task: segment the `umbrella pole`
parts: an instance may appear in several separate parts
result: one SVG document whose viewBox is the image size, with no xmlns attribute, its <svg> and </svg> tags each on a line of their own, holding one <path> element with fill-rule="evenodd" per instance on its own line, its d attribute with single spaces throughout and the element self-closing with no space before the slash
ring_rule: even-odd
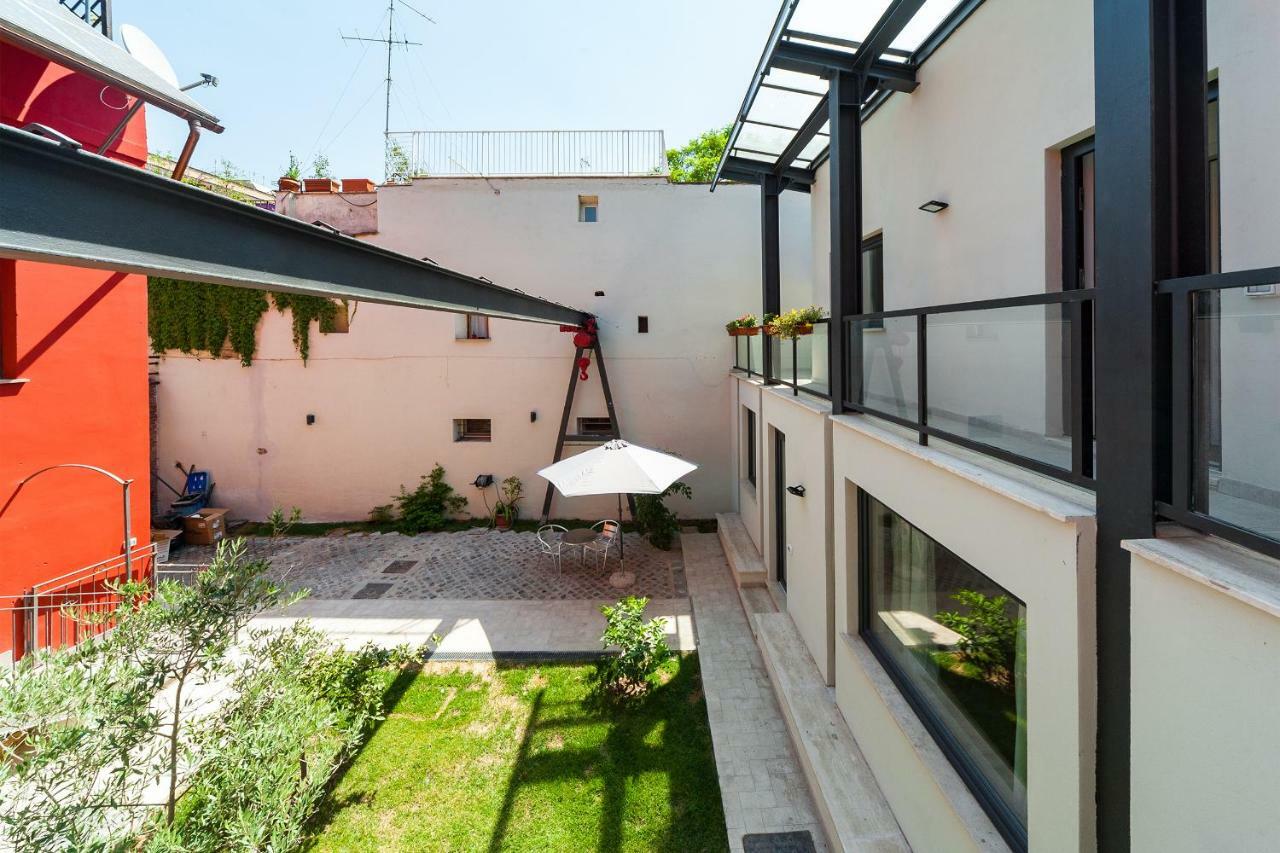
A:
<svg viewBox="0 0 1280 853">
<path fill-rule="evenodd" d="M 621 499 L 621 493 L 618 493 L 618 502 L 617 504 L 619 527 L 620 562 L 625 570 L 625 539 L 622 526 L 623 522 Z"/>
</svg>

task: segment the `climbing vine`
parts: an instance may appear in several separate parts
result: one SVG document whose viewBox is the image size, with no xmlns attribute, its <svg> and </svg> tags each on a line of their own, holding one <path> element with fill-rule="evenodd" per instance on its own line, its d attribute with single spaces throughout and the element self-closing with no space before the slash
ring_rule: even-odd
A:
<svg viewBox="0 0 1280 853">
<path fill-rule="evenodd" d="M 251 365 L 256 349 L 258 324 L 272 302 L 282 314 L 287 308 L 292 316 L 293 341 L 305 364 L 309 356 L 311 322 L 317 321 L 322 334 L 334 331 L 339 306 L 332 300 L 321 297 L 281 293 L 268 293 L 250 289 L 156 277 L 151 277 L 148 286 L 148 328 L 154 352 L 177 350 L 189 354 L 206 353 L 218 359 L 229 346 L 245 366 Z"/>
</svg>

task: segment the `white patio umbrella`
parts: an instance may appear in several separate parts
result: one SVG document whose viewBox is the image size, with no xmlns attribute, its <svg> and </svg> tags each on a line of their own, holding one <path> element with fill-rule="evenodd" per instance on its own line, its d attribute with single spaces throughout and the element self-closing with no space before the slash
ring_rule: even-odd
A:
<svg viewBox="0 0 1280 853">
<path fill-rule="evenodd" d="M 562 460 L 539 471 L 539 475 L 551 482 L 563 496 L 570 497 L 616 493 L 618 497 L 618 522 L 622 521 L 621 494 L 660 494 L 681 477 L 696 469 L 697 465 L 676 457 L 616 439 L 588 451 Z M 619 528 L 620 556 L 623 570 L 614 573 L 610 582 L 615 586 L 627 586 L 635 579 L 625 572 L 625 545 Z"/>
</svg>

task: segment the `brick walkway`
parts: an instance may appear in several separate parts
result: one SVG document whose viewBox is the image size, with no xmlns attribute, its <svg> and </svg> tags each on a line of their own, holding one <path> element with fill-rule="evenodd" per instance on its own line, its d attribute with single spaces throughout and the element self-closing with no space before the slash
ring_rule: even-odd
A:
<svg viewBox="0 0 1280 853">
<path fill-rule="evenodd" d="M 716 534 L 682 534 L 685 572 L 694 615 L 702 674 L 731 850 L 743 851 L 743 834 L 809 831 L 817 850 L 826 850 L 825 837 L 768 678 Z"/>
</svg>

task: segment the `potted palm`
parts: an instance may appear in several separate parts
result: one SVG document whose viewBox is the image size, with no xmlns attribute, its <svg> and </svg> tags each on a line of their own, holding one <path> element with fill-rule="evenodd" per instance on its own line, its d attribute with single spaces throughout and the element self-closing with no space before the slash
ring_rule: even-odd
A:
<svg viewBox="0 0 1280 853">
<path fill-rule="evenodd" d="M 728 322 L 726 325 L 726 329 L 730 336 L 754 336 L 759 334 L 759 323 L 755 315 L 749 313 Z"/>
<path fill-rule="evenodd" d="M 511 476 L 502 481 L 500 497 L 494 510 L 494 526 L 499 530 L 508 530 L 515 522 L 519 516 L 518 502 L 522 499 L 522 481 L 517 476 Z"/>
</svg>

